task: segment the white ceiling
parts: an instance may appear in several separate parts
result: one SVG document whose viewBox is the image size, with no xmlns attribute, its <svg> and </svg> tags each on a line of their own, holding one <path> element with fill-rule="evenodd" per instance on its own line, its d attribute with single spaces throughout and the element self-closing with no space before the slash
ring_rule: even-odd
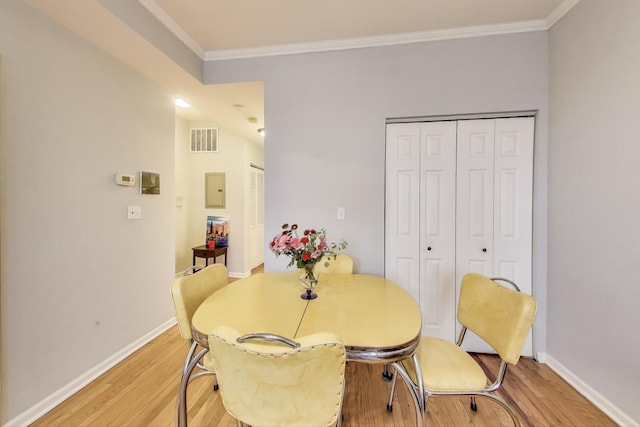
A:
<svg viewBox="0 0 640 427">
<path fill-rule="evenodd" d="M 353 39 L 469 27 L 490 26 L 518 22 L 545 21 L 562 4 L 564 0 L 326 0 L 320 1 L 290 0 L 224 0 L 220 1 L 192 0 L 138 0 L 153 13 L 164 14 L 180 28 L 205 52 L 236 49 L 244 49 L 335 40 Z"/>
<path fill-rule="evenodd" d="M 137 0 L 203 61 L 232 58 L 351 48 L 547 29 L 580 0 L 327 0 L 314 2 L 302 0 Z M 211 119 L 251 141 L 262 142 L 256 129 L 264 126 L 263 82 L 204 86 L 143 37 L 108 11 L 120 2 L 128 0 L 24 0 L 158 83 L 177 96 L 183 97 L 196 107 L 187 112 L 178 110 L 179 115 L 191 120 Z M 257 117 L 257 124 L 249 123 L 248 117 Z M 244 109 L 234 108 L 234 104 L 242 104 Z"/>
</svg>

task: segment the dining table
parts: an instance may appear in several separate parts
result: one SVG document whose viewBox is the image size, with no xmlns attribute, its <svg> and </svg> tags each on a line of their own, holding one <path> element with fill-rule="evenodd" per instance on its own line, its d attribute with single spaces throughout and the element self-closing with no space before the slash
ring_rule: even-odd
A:
<svg viewBox="0 0 640 427">
<path fill-rule="evenodd" d="M 420 308 L 412 296 L 404 289 L 388 279 L 374 275 L 354 274 L 322 273 L 314 290 L 317 295 L 316 299 L 303 299 L 304 288 L 300 280 L 300 272 L 266 272 L 256 274 L 230 283 L 209 296 L 197 309 L 192 319 L 193 339 L 203 348 L 182 375 L 178 414 L 178 425 L 187 426 L 186 407 L 186 384 L 197 362 L 208 350 L 208 335 L 216 326 L 225 325 L 234 328 L 242 335 L 252 333 L 267 333 L 276 334 L 292 339 L 319 332 L 332 332 L 338 335 L 345 346 L 348 361 L 376 363 L 394 367 L 402 373 L 406 373 L 400 362 L 407 359 L 413 362 L 414 372 L 421 373 L 415 352 L 420 340 L 422 322 Z M 409 387 L 416 410 L 417 424 L 421 425 L 421 398 Z M 400 377 L 406 382 L 411 380 L 404 374 Z"/>
</svg>

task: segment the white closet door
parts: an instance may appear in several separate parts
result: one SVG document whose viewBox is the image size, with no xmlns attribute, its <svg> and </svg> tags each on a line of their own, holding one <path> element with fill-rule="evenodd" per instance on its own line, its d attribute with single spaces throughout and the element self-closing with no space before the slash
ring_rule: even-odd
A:
<svg viewBox="0 0 640 427">
<path fill-rule="evenodd" d="M 437 337 L 449 340 L 455 335 L 456 323 L 455 319 L 456 295 L 455 268 L 455 218 L 456 166 L 456 122 L 452 121 L 422 123 L 421 128 L 421 163 L 420 222 L 421 237 L 420 242 L 420 289 L 419 304 L 422 310 L 422 335 Z"/>
<path fill-rule="evenodd" d="M 497 119 L 496 126 L 494 195 L 494 243 L 493 276 L 507 278 L 514 281 L 524 293 L 532 295 L 532 216 L 534 117 Z M 526 356 L 533 356 L 531 333 L 521 353 Z"/>
<path fill-rule="evenodd" d="M 472 272 L 492 276 L 493 238 L 493 229 L 494 225 L 493 212 L 494 151 L 495 120 L 465 120 L 458 123 L 457 160 L 456 257 L 456 282 L 459 289 L 461 277 L 467 273 Z"/>
<path fill-rule="evenodd" d="M 523 292 L 531 294 L 532 203 L 533 118 L 510 118 L 506 119 L 460 121 L 458 128 L 458 159 L 456 267 L 457 296 L 462 278 L 467 272 L 475 272 L 491 277 L 503 277 L 515 281 Z M 494 352 L 472 332 L 467 332 L 464 347 L 467 351 L 482 352 Z M 530 337 L 521 354 L 532 356 L 532 341 Z"/>
<path fill-rule="evenodd" d="M 416 300 L 420 302 L 420 220 L 419 216 L 420 208 L 420 123 L 408 123 L 404 124 L 389 124 L 386 128 L 386 198 L 385 255 L 385 276 L 398 284 L 408 291 Z"/>
<path fill-rule="evenodd" d="M 532 274 L 531 259 L 532 237 L 533 141 L 534 119 L 530 117 L 524 118 L 496 119 L 496 125 L 494 204 L 494 243 L 493 276 L 505 277 L 516 282 L 524 293 L 531 294 L 531 280 Z"/>
<path fill-rule="evenodd" d="M 422 335 L 454 340 L 460 328 L 456 321 L 456 308 L 462 276 L 470 272 L 514 280 L 524 292 L 531 294 L 533 140 L 534 118 L 509 118 L 394 124 L 387 125 L 386 157 L 385 252 L 385 275 L 409 291 L 419 304 L 422 312 Z M 473 333 L 469 331 L 465 341 L 465 350 L 481 352 L 494 352 Z M 530 336 L 522 354 L 532 356 L 532 341 Z"/>
</svg>

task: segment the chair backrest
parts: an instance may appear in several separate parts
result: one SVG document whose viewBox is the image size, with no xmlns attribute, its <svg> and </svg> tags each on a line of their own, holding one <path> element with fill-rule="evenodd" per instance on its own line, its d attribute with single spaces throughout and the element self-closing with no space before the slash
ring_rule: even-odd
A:
<svg viewBox="0 0 640 427">
<path fill-rule="evenodd" d="M 298 338 L 299 347 L 293 348 L 280 342 L 254 341 L 238 342 L 239 334 L 235 329 L 220 325 L 209 336 L 209 346 L 213 356 L 223 404 L 228 413 L 241 422 L 254 426 L 327 426 L 336 423 L 341 410 L 344 391 L 345 347 L 334 333 L 320 333 Z"/>
<path fill-rule="evenodd" d="M 192 338 L 191 323 L 192 318 L 196 310 L 205 299 L 219 289 L 228 284 L 228 269 L 222 264 L 213 264 L 200 270 L 193 274 L 176 278 L 172 281 L 171 288 L 171 293 L 178 325 L 181 336 L 185 339 L 189 340 Z"/>
<path fill-rule="evenodd" d="M 536 314 L 537 306 L 534 298 L 524 293 L 509 289 L 482 275 L 473 273 L 469 273 L 462 278 L 457 317 L 459 322 L 492 346 L 503 360 L 514 365 L 518 361 Z"/>
<path fill-rule="evenodd" d="M 354 267 L 353 266 L 353 260 L 349 255 L 339 254 L 334 260 L 333 256 L 327 256 L 323 257 L 320 261 L 315 264 L 314 269 L 314 273 L 318 274 L 323 273 L 334 273 L 353 274 Z M 328 263 L 328 265 L 324 264 Z"/>
</svg>

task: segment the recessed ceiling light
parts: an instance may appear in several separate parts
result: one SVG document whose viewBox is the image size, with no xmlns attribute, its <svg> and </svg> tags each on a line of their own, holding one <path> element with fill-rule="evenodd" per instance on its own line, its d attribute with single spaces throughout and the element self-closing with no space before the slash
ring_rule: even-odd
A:
<svg viewBox="0 0 640 427">
<path fill-rule="evenodd" d="M 191 108 L 191 105 L 184 100 L 180 98 L 175 98 L 174 102 L 176 106 L 183 108 Z"/>
</svg>

